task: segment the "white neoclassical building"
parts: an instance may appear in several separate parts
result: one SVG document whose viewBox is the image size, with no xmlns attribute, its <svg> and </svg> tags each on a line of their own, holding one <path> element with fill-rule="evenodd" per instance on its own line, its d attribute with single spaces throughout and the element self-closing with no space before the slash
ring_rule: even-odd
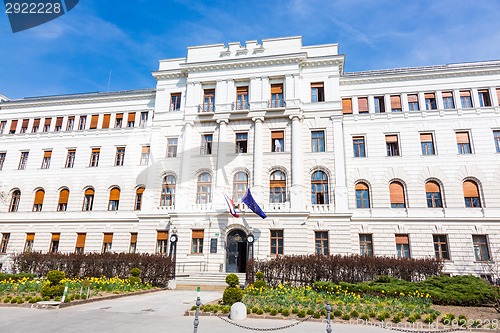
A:
<svg viewBox="0 0 500 333">
<path fill-rule="evenodd" d="M 170 253 L 170 236 L 177 235 L 177 272 L 244 272 L 248 257 L 263 259 L 285 254 L 355 254 L 422 258 L 433 257 L 444 258 L 446 273 L 491 276 L 491 263 L 500 258 L 500 61 L 494 61 L 344 73 L 344 55 L 338 54 L 338 44 L 303 46 L 300 36 L 247 42 L 189 47 L 185 58 L 161 60 L 158 70 L 152 73 L 157 82 L 156 89 L 29 98 L 0 101 L 0 265 L 9 270 L 12 254 L 24 251 L 97 252 L 113 251 Z M 248 188 L 268 218 L 262 219 L 240 201 Z M 223 194 L 233 198 L 239 218 L 230 214 Z"/>
</svg>

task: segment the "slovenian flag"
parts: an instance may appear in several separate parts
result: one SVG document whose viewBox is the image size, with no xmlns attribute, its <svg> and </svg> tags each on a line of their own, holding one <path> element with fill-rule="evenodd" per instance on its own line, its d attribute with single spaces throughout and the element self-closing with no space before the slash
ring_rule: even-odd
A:
<svg viewBox="0 0 500 333">
<path fill-rule="evenodd" d="M 224 193 L 224 197 L 228 207 L 229 211 L 233 217 L 234 217 L 238 218 L 239 216 L 235 210 L 234 202 Z"/>
<path fill-rule="evenodd" d="M 254 199 L 250 191 L 250 189 L 247 189 L 247 193 L 245 195 L 242 199 L 242 202 L 246 204 L 254 213 L 258 215 L 262 218 L 265 219 L 267 216 L 258 205 L 257 203 Z"/>
</svg>

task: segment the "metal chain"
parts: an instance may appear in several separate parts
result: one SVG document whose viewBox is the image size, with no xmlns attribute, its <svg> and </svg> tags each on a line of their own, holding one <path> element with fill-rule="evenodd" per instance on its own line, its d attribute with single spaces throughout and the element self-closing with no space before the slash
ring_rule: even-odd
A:
<svg viewBox="0 0 500 333">
<path fill-rule="evenodd" d="M 466 330 L 466 328 L 454 328 L 450 329 L 434 330 L 426 330 L 428 331 L 423 330 L 403 329 L 404 328 L 391 327 L 383 326 L 382 328 L 395 331 L 410 333 L 443 333 L 454 332 L 464 330 Z"/>
<path fill-rule="evenodd" d="M 272 328 L 258 328 L 246 326 L 237 323 L 226 318 L 221 316 L 217 316 L 217 317 L 230 324 L 244 329 L 258 331 L 274 331 L 281 330 L 293 327 L 298 325 L 310 319 L 312 316 L 307 317 L 304 319 L 288 325 L 280 327 Z"/>
</svg>

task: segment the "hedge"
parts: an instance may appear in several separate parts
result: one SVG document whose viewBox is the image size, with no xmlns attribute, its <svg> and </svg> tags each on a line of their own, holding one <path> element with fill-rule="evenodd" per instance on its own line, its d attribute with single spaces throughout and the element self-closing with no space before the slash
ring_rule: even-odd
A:
<svg viewBox="0 0 500 333">
<path fill-rule="evenodd" d="M 130 274 L 130 270 L 136 267 L 140 269 L 142 281 L 157 286 L 166 287 L 172 275 L 173 269 L 173 264 L 170 258 L 162 255 L 142 254 L 116 253 L 108 253 L 100 254 L 96 253 L 80 254 L 46 253 L 32 252 L 19 254 L 14 257 L 14 269 L 18 272 L 34 274 L 38 276 L 45 276 L 51 270 L 60 270 L 66 273 L 66 276 L 71 278 L 82 277 L 113 277 L 128 278 Z"/>
</svg>

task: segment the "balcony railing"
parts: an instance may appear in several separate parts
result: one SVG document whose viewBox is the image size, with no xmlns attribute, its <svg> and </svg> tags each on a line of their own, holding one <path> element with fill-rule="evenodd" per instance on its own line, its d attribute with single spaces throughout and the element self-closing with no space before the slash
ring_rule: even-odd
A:
<svg viewBox="0 0 500 333">
<path fill-rule="evenodd" d="M 317 213 L 327 213 L 334 212 L 334 205 L 332 204 L 312 204 L 306 206 L 306 210 L 310 212 Z"/>
<path fill-rule="evenodd" d="M 213 104 L 201 104 L 199 105 L 198 106 L 198 113 L 211 113 L 215 112 L 215 105 Z"/>
<path fill-rule="evenodd" d="M 275 99 L 268 101 L 268 108 L 281 108 L 285 107 L 286 104 L 284 100 L 282 99 Z"/>
<path fill-rule="evenodd" d="M 232 104 L 232 110 L 249 110 L 249 103 L 245 101 L 239 101 Z"/>
</svg>

